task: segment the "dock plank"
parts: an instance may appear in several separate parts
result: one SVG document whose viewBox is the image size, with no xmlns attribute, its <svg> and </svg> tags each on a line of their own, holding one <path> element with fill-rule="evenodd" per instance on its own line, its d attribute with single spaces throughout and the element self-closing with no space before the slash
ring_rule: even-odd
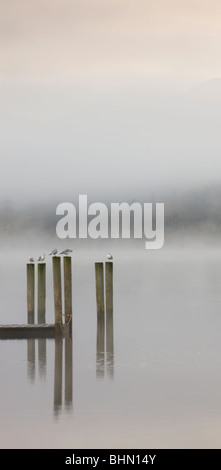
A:
<svg viewBox="0 0 221 470">
<path fill-rule="evenodd" d="M 60 325 L 50 324 L 2 324 L 0 327 L 0 339 L 16 339 L 39 338 L 55 338 L 56 328 L 60 328 Z"/>
</svg>

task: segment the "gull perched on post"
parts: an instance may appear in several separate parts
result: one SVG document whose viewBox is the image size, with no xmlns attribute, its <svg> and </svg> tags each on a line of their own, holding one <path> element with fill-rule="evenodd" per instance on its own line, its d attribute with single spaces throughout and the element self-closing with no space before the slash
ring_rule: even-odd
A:
<svg viewBox="0 0 221 470">
<path fill-rule="evenodd" d="M 54 248 L 49 255 L 56 256 L 56 255 L 58 252 L 59 251 L 55 248 Z"/>
<path fill-rule="evenodd" d="M 107 253 L 107 259 L 112 260 L 113 258 L 113 256 L 109 253 Z"/>
<path fill-rule="evenodd" d="M 30 263 L 34 263 L 35 260 L 34 259 L 32 256 L 29 256 L 29 259 Z"/>
<path fill-rule="evenodd" d="M 73 250 L 68 248 L 64 250 L 59 254 L 69 255 L 68 254 L 72 252 L 73 252 Z"/>
<path fill-rule="evenodd" d="M 45 254 L 43 254 L 39 256 L 38 261 L 40 261 L 40 262 L 44 261 L 45 258 Z"/>
</svg>

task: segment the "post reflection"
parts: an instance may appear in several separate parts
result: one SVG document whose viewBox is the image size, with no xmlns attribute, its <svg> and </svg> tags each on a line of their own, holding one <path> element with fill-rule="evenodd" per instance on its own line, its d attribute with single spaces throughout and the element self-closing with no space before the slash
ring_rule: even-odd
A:
<svg viewBox="0 0 221 470">
<path fill-rule="evenodd" d="M 36 367 L 35 344 L 36 340 L 38 343 L 38 362 L 39 376 L 42 380 L 46 378 L 47 368 L 47 356 L 46 341 L 54 341 L 54 385 L 53 389 L 54 393 L 53 402 L 53 406 L 54 416 L 57 418 L 62 411 L 64 403 L 64 408 L 69 410 L 72 408 L 73 398 L 73 359 L 72 336 L 71 328 L 65 336 L 57 335 L 54 340 L 42 338 L 37 339 L 39 340 L 31 339 L 27 339 L 27 372 L 29 380 L 34 383 L 36 376 Z M 64 385 L 63 382 L 63 362 L 64 364 Z M 63 359 L 63 352 L 64 354 L 64 362 Z"/>
<path fill-rule="evenodd" d="M 73 386 L 73 355 L 72 344 L 72 340 L 71 336 L 67 336 L 65 339 L 65 405 L 66 409 L 68 409 L 72 407 Z"/>
<path fill-rule="evenodd" d="M 105 292 L 106 306 L 105 310 L 100 310 L 98 300 L 97 303 L 97 330 L 96 353 L 96 376 L 98 379 L 105 377 L 105 372 L 112 379 L 114 376 L 114 337 L 113 314 L 113 263 L 109 262 L 105 262 Z M 96 276 L 96 291 L 100 291 L 104 290 L 104 286 L 103 281 Z"/>
<path fill-rule="evenodd" d="M 108 315 L 106 318 L 106 365 L 107 375 L 111 378 L 115 377 L 114 376 L 114 338 L 113 317 L 113 313 L 112 311 L 112 315 Z"/>
<path fill-rule="evenodd" d="M 62 368 L 63 344 L 63 340 L 61 336 L 60 335 L 55 338 L 55 355 L 54 376 L 54 413 L 56 416 L 60 412 L 62 404 Z"/>
<path fill-rule="evenodd" d="M 39 371 L 39 375 L 42 380 L 45 380 L 46 378 L 46 340 L 45 338 L 42 338 L 38 339 L 38 359 Z"/>
<path fill-rule="evenodd" d="M 96 354 L 96 374 L 97 378 L 102 378 L 104 377 L 105 369 L 105 326 L 104 317 L 97 316 L 97 340 L 96 347 L 97 345 Z"/>
<path fill-rule="evenodd" d="M 96 377 L 101 380 L 105 375 L 105 371 L 110 378 L 114 378 L 114 337 L 113 314 L 113 309 L 105 318 L 97 315 L 97 329 L 96 352 Z M 104 330 L 106 326 L 106 331 Z"/>
<path fill-rule="evenodd" d="M 55 340 L 55 354 L 54 377 L 54 414 L 56 418 L 62 410 L 63 397 L 64 395 L 64 404 L 65 408 L 69 410 L 72 408 L 73 398 L 73 357 L 72 338 L 72 334 L 68 333 L 65 337 L 57 336 Z M 63 348 L 65 353 L 64 362 L 64 391 L 63 388 L 63 373 L 62 369 L 63 367 Z"/>
<path fill-rule="evenodd" d="M 35 339 L 31 338 L 27 340 L 27 371 L 28 377 L 31 382 L 34 382 L 35 378 Z"/>
</svg>

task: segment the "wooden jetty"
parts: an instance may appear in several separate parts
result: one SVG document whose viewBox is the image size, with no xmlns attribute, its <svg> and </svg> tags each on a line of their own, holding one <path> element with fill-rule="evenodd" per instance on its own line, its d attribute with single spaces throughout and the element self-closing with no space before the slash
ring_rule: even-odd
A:
<svg viewBox="0 0 221 470">
<path fill-rule="evenodd" d="M 65 323 L 62 322 L 62 294 L 61 290 L 62 286 L 61 277 L 61 258 L 57 256 L 52 257 L 53 271 L 54 304 L 55 324 L 48 324 L 45 322 L 46 278 L 46 265 L 42 263 L 38 263 L 38 294 L 37 298 L 38 304 L 38 323 L 34 322 L 35 310 L 35 266 L 32 262 L 27 264 L 27 324 L 4 324 L 0 325 L 0 339 L 5 339 L 54 338 L 66 336 L 68 334 L 72 331 L 72 287 L 71 282 L 72 278 L 71 273 L 71 258 L 66 259 L 64 263 L 65 268 L 64 272 L 65 276 Z"/>
<path fill-rule="evenodd" d="M 57 336 L 65 336 L 69 331 L 69 325 L 65 324 L 66 325 L 54 324 L 2 324 L 0 327 L 0 339 L 27 339 L 32 338 L 36 339 L 45 338 L 54 338 Z"/>
<path fill-rule="evenodd" d="M 21 325 L 15 324 L 5 324 L 0 326 L 0 339 L 16 339 L 39 338 L 55 338 L 55 324 L 19 324 Z"/>
</svg>

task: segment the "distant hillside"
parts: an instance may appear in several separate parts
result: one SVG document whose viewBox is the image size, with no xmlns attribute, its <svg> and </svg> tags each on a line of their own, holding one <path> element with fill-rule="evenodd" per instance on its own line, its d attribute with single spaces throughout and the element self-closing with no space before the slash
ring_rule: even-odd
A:
<svg viewBox="0 0 221 470">
<path fill-rule="evenodd" d="M 157 198 L 143 197 L 137 202 L 165 202 L 165 229 L 168 231 L 193 231 L 199 230 L 209 231 L 212 227 L 218 234 L 221 229 L 221 185 L 206 187 L 189 192 L 185 191 L 175 192 L 161 196 L 160 200 Z M 56 215 L 56 204 L 44 205 L 39 206 L 31 204 L 26 209 L 22 208 L 15 210 L 9 200 L 0 206 L 0 233 L 1 237 L 18 237 L 28 233 L 39 234 L 45 234 L 51 236 L 55 235 L 56 224 L 59 218 Z M 135 201 L 132 200 L 127 202 L 130 204 Z M 107 207 L 111 203 L 106 201 Z M 77 208 L 77 200 L 76 202 L 76 210 Z"/>
</svg>

